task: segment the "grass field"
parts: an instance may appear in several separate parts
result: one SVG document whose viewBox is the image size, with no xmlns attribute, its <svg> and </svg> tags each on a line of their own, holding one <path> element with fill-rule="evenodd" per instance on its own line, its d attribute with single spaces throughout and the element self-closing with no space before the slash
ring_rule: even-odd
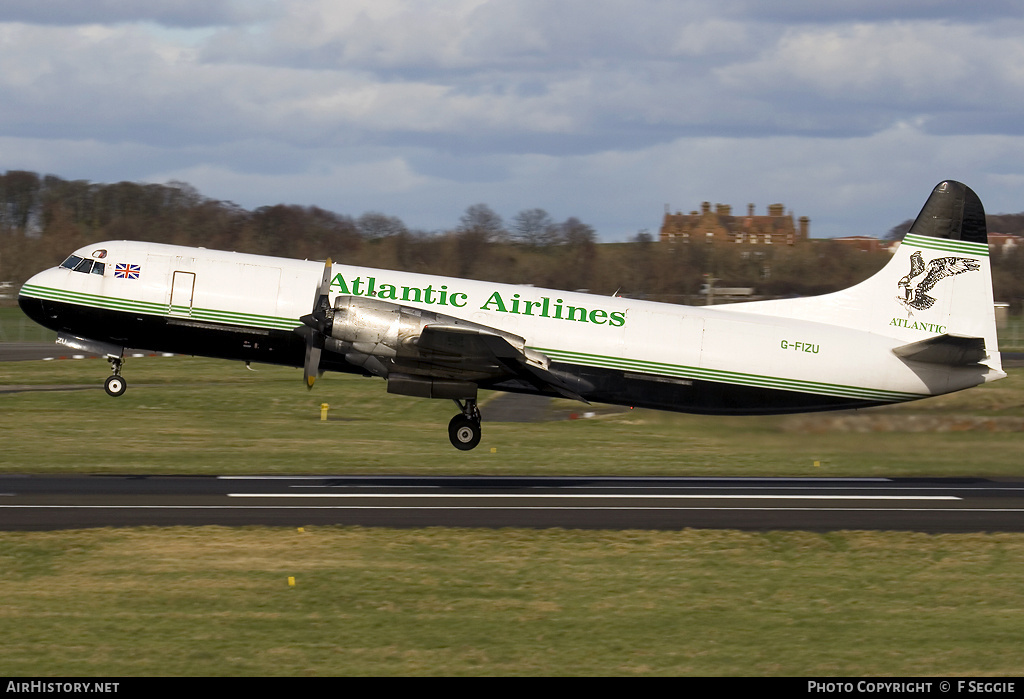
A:
<svg viewBox="0 0 1024 699">
<path fill-rule="evenodd" d="M 630 531 L 308 528 L 227 528 L 211 527 L 0 533 L 0 638 L 0 676 L 596 675 L 1017 676 L 1024 670 L 1024 534 L 941 535 L 853 532 Z M 100 388 L 108 368 L 102 360 L 0 363 L 0 471 L 11 473 L 280 473 L 1021 476 L 1024 369 L 993 385 L 906 405 L 838 415 L 721 419 L 594 406 L 595 418 L 523 424 L 486 422 L 483 443 L 472 453 L 451 448 L 444 429 L 455 408 L 448 402 L 390 396 L 381 381 L 329 374 L 309 393 L 302 386 L 300 370 L 175 357 L 128 360 L 126 396 L 111 400 Z M 581 408 L 556 400 L 553 415 Z M 6 392 L 23 385 L 64 390 Z M 320 403 L 330 403 L 330 421 L 320 422 Z"/>
<path fill-rule="evenodd" d="M 109 368 L 101 359 L 0 363 L 0 391 L 17 385 L 79 387 L 83 390 L 0 393 L 0 434 L 4 435 L 0 472 L 175 473 L 345 473 L 747 475 L 970 475 L 979 476 L 1020 475 L 1021 430 L 1024 426 L 1024 371 L 1012 370 L 1008 379 L 960 393 L 899 406 L 835 415 L 721 418 L 593 406 L 595 418 L 528 423 L 487 422 L 487 402 L 494 394 L 483 396 L 484 440 L 474 452 L 458 452 L 449 445 L 445 426 L 456 409 L 451 403 L 389 395 L 380 380 L 329 373 L 310 391 L 304 390 L 299 369 L 263 366 L 247 371 L 241 363 L 173 357 L 129 359 L 124 370 L 130 386 L 126 395 L 112 400 L 100 388 Z M 561 415 L 592 409 L 570 401 L 553 401 L 552 410 Z M 320 422 L 320 404 L 330 404 L 329 421 Z"/>
<path fill-rule="evenodd" d="M 308 529 L 149 529 L 0 534 L 0 584 L 2 590 L 0 674 L 9 676 L 362 675 L 605 675 L 1020 676 L 1024 638 L 1024 535 L 943 535 L 849 532 L 818 534 L 798 532 L 743 533 L 734 531 L 398 530 L 327 527 Z"/>
</svg>

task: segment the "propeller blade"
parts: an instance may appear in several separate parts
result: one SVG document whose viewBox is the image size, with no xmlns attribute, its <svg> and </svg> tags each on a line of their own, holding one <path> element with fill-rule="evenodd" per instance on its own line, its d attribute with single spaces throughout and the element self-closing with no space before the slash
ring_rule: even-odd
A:
<svg viewBox="0 0 1024 699">
<path fill-rule="evenodd" d="M 331 280 L 332 266 L 332 261 L 329 257 L 325 263 L 322 279 L 317 296 L 314 301 L 313 312 L 314 316 L 325 311 L 330 308 L 329 299 L 329 293 Z"/>
<path fill-rule="evenodd" d="M 311 344 L 306 344 L 306 350 L 304 368 L 304 381 L 308 389 L 312 388 L 315 381 L 318 376 L 321 348 Z"/>
<path fill-rule="evenodd" d="M 329 257 L 325 263 L 322 279 L 315 297 L 312 312 L 299 318 L 305 327 L 298 328 L 297 332 L 305 338 L 304 382 L 310 390 L 319 374 L 320 360 L 325 338 L 325 330 L 330 309 L 329 295 L 332 270 L 332 261 Z"/>
</svg>

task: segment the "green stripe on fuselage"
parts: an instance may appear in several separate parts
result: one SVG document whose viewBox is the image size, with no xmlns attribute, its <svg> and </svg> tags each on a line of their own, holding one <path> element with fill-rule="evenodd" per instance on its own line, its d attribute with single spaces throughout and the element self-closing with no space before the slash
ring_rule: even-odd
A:
<svg viewBox="0 0 1024 699">
<path fill-rule="evenodd" d="M 591 354 L 546 348 L 534 348 L 556 361 L 581 365 L 646 373 L 683 378 L 796 392 L 884 402 L 901 402 L 926 397 L 926 394 L 920 394 L 768 376 L 671 364 L 667 363 Z"/>
<path fill-rule="evenodd" d="M 267 329 L 291 330 L 302 324 L 296 319 L 213 309 L 193 308 L 163 304 L 56 289 L 32 285 L 24 285 L 21 290 L 21 294 L 29 297 L 62 302 L 102 309 L 159 316 L 176 317 L 188 317 L 200 320 Z"/>
<path fill-rule="evenodd" d="M 925 394 L 910 393 L 718 370 L 637 359 L 600 355 L 550 348 L 535 348 L 555 361 L 573 364 L 730 384 L 882 402 L 899 402 L 926 397 Z M 266 329 L 292 330 L 302 323 L 297 319 L 210 309 L 191 308 L 175 306 L 173 310 L 167 305 L 55 289 L 33 285 L 25 285 L 20 294 L 31 297 L 117 311 L 167 317 L 185 317 L 228 325 Z"/>
</svg>

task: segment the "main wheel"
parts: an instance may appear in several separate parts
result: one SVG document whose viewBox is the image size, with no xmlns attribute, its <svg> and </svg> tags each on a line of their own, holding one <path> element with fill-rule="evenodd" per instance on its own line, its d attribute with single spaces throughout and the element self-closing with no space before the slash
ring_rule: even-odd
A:
<svg viewBox="0 0 1024 699">
<path fill-rule="evenodd" d="M 104 387 L 107 394 L 113 397 L 117 397 L 123 395 L 127 388 L 127 383 L 120 375 L 112 375 L 106 379 Z"/>
<path fill-rule="evenodd" d="M 461 414 L 452 417 L 448 427 L 449 437 L 452 445 L 461 450 L 470 450 L 474 448 L 479 444 L 481 437 L 481 427 L 479 422 L 472 420 Z"/>
</svg>

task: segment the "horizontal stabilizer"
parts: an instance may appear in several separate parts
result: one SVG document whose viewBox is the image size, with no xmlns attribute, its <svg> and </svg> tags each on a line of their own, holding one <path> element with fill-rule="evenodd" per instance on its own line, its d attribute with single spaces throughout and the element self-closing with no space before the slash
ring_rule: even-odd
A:
<svg viewBox="0 0 1024 699">
<path fill-rule="evenodd" d="M 988 358 L 983 337 L 970 337 L 948 334 L 944 334 L 898 347 L 892 350 L 899 358 L 920 362 L 953 366 L 964 366 L 975 365 Z"/>
</svg>

